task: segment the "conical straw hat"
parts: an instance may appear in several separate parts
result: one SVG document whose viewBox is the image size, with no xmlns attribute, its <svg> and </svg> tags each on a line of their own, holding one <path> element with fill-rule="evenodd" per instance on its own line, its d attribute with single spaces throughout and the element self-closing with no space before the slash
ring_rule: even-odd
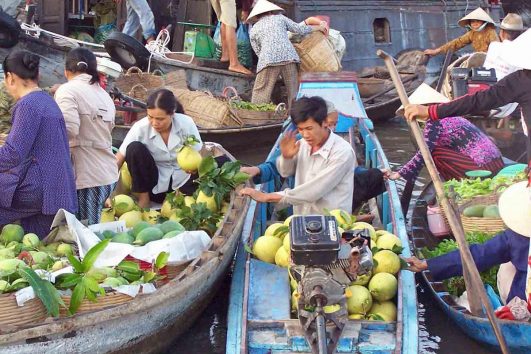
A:
<svg viewBox="0 0 531 354">
<path fill-rule="evenodd" d="M 527 237 L 531 237 L 531 188 L 527 187 L 527 181 L 523 181 L 510 186 L 500 197 L 498 205 L 500 216 L 507 227 L 515 232 Z"/>
<path fill-rule="evenodd" d="M 252 10 L 247 19 L 248 21 L 254 17 L 259 15 L 262 14 L 273 11 L 284 11 L 282 8 L 266 0 L 259 0 L 255 5 Z"/>
<path fill-rule="evenodd" d="M 494 24 L 494 20 L 481 8 L 477 8 L 477 9 L 468 14 L 458 21 L 458 25 L 462 27 L 464 27 L 469 24 L 470 19 L 471 20 L 478 20 Z"/>
<path fill-rule="evenodd" d="M 520 69 L 524 69 L 531 70 L 531 29 L 528 29 L 514 40 L 504 45 L 504 49 L 501 53 L 501 58 L 509 64 Z"/>
<path fill-rule="evenodd" d="M 517 14 L 513 13 L 508 13 L 503 19 L 499 26 L 501 28 L 500 29 L 512 31 L 523 31 L 524 29 L 523 20 L 521 16 Z"/>
<path fill-rule="evenodd" d="M 419 104 L 424 105 L 428 104 L 443 103 L 451 101 L 447 97 L 438 92 L 434 89 L 428 85 L 423 82 L 409 97 L 410 104 Z M 396 112 L 397 115 L 401 116 L 404 112 L 404 108 L 402 104 Z"/>
</svg>

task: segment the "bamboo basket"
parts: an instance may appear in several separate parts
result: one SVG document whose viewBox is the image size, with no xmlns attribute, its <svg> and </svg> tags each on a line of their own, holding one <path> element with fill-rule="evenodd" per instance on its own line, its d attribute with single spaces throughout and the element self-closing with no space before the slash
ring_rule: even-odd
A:
<svg viewBox="0 0 531 354">
<path fill-rule="evenodd" d="M 114 83 L 117 88 L 125 94 L 138 100 L 145 102 L 150 94 L 157 89 L 164 87 L 164 80 L 160 71 L 156 71 L 153 73 L 147 73 L 143 72 L 137 67 L 130 67 L 125 74 L 116 79 Z M 159 75 L 154 74 L 159 72 Z"/>
<path fill-rule="evenodd" d="M 133 300 L 134 298 L 124 294 L 113 291 L 106 292 L 105 296 L 97 296 L 97 302 L 92 302 L 87 299 L 84 299 L 81 304 L 76 313 L 77 314 L 81 314 L 85 313 L 99 311 L 111 307 L 117 306 L 128 302 Z M 67 310 L 70 304 L 71 296 L 61 296 L 67 308 L 60 307 L 60 317 L 68 317 Z M 141 296 L 140 294 L 136 296 Z"/>
<path fill-rule="evenodd" d="M 22 306 L 18 306 L 15 295 L 14 293 L 0 295 L 0 328 L 10 325 L 13 326 L 20 326 L 33 325 L 43 321 L 48 317 L 44 306 L 41 301 L 37 298 L 32 299 L 28 301 Z"/>
<path fill-rule="evenodd" d="M 223 92 L 223 97 L 228 102 L 230 109 L 234 116 L 238 118 L 244 125 L 250 125 L 252 126 L 279 123 L 283 122 L 287 118 L 288 114 L 286 106 L 284 103 L 280 103 L 275 110 L 269 111 L 259 111 L 236 108 L 232 106 L 233 102 L 241 101 L 241 98 L 235 88 L 231 87 L 226 87 Z"/>
<path fill-rule="evenodd" d="M 341 65 L 334 48 L 332 44 L 324 34 L 318 31 L 305 36 L 300 43 L 293 43 L 294 46 L 301 60 L 300 68 L 302 72 L 337 72 L 341 70 Z"/>
<path fill-rule="evenodd" d="M 479 204 L 488 205 L 497 204 L 500 195 L 496 192 L 489 195 L 483 196 L 475 197 L 459 205 L 459 210 L 462 223 L 465 232 L 477 231 L 492 234 L 505 230 L 506 227 L 501 218 L 472 217 L 463 216 L 464 209 L 470 206 Z"/>
</svg>

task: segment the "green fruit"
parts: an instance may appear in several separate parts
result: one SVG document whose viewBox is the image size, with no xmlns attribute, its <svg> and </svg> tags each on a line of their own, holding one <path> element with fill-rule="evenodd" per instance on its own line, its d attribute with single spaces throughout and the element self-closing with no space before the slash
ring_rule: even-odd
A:
<svg viewBox="0 0 531 354">
<path fill-rule="evenodd" d="M 370 271 L 369 273 L 357 276 L 355 281 L 354 281 L 349 285 L 360 285 L 364 286 L 368 284 L 371 278 L 372 274 Z"/>
<path fill-rule="evenodd" d="M 115 215 L 119 217 L 128 212 L 132 211 L 135 206 L 135 204 L 132 198 L 126 195 L 121 194 L 123 195 L 119 195 L 115 196 L 112 200 L 112 203 L 115 214 Z"/>
<path fill-rule="evenodd" d="M 349 314 L 365 314 L 369 311 L 372 306 L 372 298 L 370 293 L 368 289 L 362 286 L 358 285 L 353 285 L 348 288 L 351 292 L 351 296 L 347 298 L 347 309 Z"/>
<path fill-rule="evenodd" d="M 483 217 L 483 214 L 486 207 L 485 205 L 475 205 L 467 207 L 463 211 L 463 215 L 467 217 Z"/>
<path fill-rule="evenodd" d="M 396 295 L 398 287 L 398 282 L 394 275 L 387 273 L 378 273 L 373 276 L 368 284 L 368 288 L 373 298 L 381 302 L 390 300 Z"/>
<path fill-rule="evenodd" d="M 196 201 L 197 204 L 201 203 L 205 203 L 208 209 L 212 211 L 212 212 L 216 212 L 217 210 L 217 206 L 214 194 L 210 195 L 212 196 L 207 196 L 203 191 L 199 191 Z"/>
<path fill-rule="evenodd" d="M 56 252 L 59 257 L 65 257 L 68 255 L 73 255 L 73 249 L 71 245 L 66 243 L 61 243 L 57 248 Z"/>
<path fill-rule="evenodd" d="M 66 267 L 67 264 L 64 262 L 60 260 L 54 263 L 51 270 L 54 272 L 59 270 L 65 267 Z"/>
<path fill-rule="evenodd" d="M 134 228 L 138 223 L 142 222 L 142 213 L 139 211 L 133 210 L 125 213 L 119 217 L 119 221 L 124 221 L 126 225 L 127 228 Z"/>
<path fill-rule="evenodd" d="M 122 285 L 122 281 L 117 278 L 113 277 L 107 277 L 103 282 L 102 284 L 105 285 L 112 287 L 118 287 Z"/>
<path fill-rule="evenodd" d="M 115 235 L 111 240 L 111 242 L 127 244 L 133 244 L 133 242 L 135 239 L 134 237 L 127 232 L 123 232 Z"/>
<path fill-rule="evenodd" d="M 152 241 L 159 240 L 164 236 L 163 232 L 159 229 L 155 227 L 148 227 L 140 232 L 137 236 L 133 244 L 142 246 Z"/>
<path fill-rule="evenodd" d="M 86 276 L 92 278 L 99 283 L 101 282 L 108 277 L 107 273 L 105 270 L 98 268 L 93 268 L 86 272 Z"/>
<path fill-rule="evenodd" d="M 397 317 L 397 308 L 395 304 L 391 301 L 385 301 L 383 302 L 374 302 L 372 307 L 369 312 L 369 316 L 372 315 L 376 315 L 380 317 L 385 321 L 389 322 L 396 321 Z"/>
<path fill-rule="evenodd" d="M 24 235 L 22 242 L 24 246 L 29 247 L 36 247 L 40 244 L 40 240 L 38 236 L 37 235 L 33 233 L 29 233 L 29 234 Z"/>
<path fill-rule="evenodd" d="M 132 235 L 135 237 L 143 230 L 149 227 L 152 227 L 152 225 L 146 221 L 141 221 L 134 226 L 132 231 Z"/>
<path fill-rule="evenodd" d="M 174 213 L 176 209 L 173 209 L 171 204 L 169 200 L 165 200 L 162 205 L 160 213 L 162 217 L 168 218 Z"/>
<path fill-rule="evenodd" d="M 115 221 L 115 213 L 114 209 L 110 208 L 105 208 L 103 209 L 102 209 L 100 217 L 100 223 L 112 222 Z"/>
<path fill-rule="evenodd" d="M 288 252 L 286 251 L 284 247 L 279 247 L 275 255 L 275 263 L 279 266 L 286 268 L 290 267 L 289 266 L 290 260 L 290 256 Z"/>
<path fill-rule="evenodd" d="M 185 206 L 192 208 L 190 207 L 197 202 L 196 201 L 192 196 L 185 196 L 184 198 L 184 202 Z"/>
<path fill-rule="evenodd" d="M 187 172 L 197 171 L 202 160 L 200 153 L 189 146 L 185 146 L 177 153 L 177 162 L 181 169 Z"/>
<path fill-rule="evenodd" d="M 17 255 L 21 252 L 23 244 L 16 241 L 11 241 L 6 245 L 6 249 L 10 249 Z"/>
<path fill-rule="evenodd" d="M 29 284 L 25 279 L 21 278 L 19 278 L 11 283 L 9 287 L 9 290 L 13 292 L 27 287 L 29 286 Z"/>
<path fill-rule="evenodd" d="M 102 235 L 103 239 L 112 239 L 115 235 L 116 233 L 114 231 L 110 230 L 106 230 L 102 232 Z"/>
<path fill-rule="evenodd" d="M 123 277 L 120 276 L 120 277 L 115 278 L 118 279 L 120 283 L 120 285 L 128 285 L 129 283 L 129 281 Z"/>
<path fill-rule="evenodd" d="M 149 211 L 144 211 L 142 214 L 143 221 L 145 221 L 149 223 L 151 225 L 156 225 L 160 216 L 160 212 L 159 212 L 155 210 L 147 210 Z"/>
<path fill-rule="evenodd" d="M 178 230 L 174 230 L 167 233 L 163 236 L 163 239 L 167 239 L 172 238 L 184 232 L 185 231 Z"/>
<path fill-rule="evenodd" d="M 287 233 L 283 239 L 283 247 L 290 255 L 290 237 L 289 232 L 288 235 Z"/>
<path fill-rule="evenodd" d="M 5 249 L 0 249 L 0 257 L 5 258 L 3 259 L 8 259 L 15 258 L 15 254 L 13 250 L 8 248 L 3 248 Z"/>
<path fill-rule="evenodd" d="M 127 191 L 130 191 L 132 187 L 132 177 L 129 170 L 126 162 L 125 161 L 120 169 L 120 179 L 123 185 Z"/>
<path fill-rule="evenodd" d="M 186 231 L 184 227 L 179 223 L 175 221 L 169 220 L 161 224 L 159 228 L 163 233 L 165 235 L 171 231 L 178 231 L 182 232 Z"/>
<path fill-rule="evenodd" d="M 381 273 L 385 273 L 396 274 L 400 271 L 400 258 L 396 254 L 391 251 L 387 250 L 381 250 L 374 255 L 372 259 L 376 261 L 376 266 L 373 270 L 373 274 Z"/>
<path fill-rule="evenodd" d="M 392 250 L 395 246 L 402 247 L 402 244 L 400 239 L 395 235 L 390 233 L 387 233 L 382 235 L 377 239 L 376 243 L 376 247 L 379 249 L 383 249 Z"/>
<path fill-rule="evenodd" d="M 255 240 L 253 247 L 253 254 L 259 259 L 265 262 L 275 264 L 275 256 L 279 248 L 282 247 L 282 240 L 279 238 L 271 236 L 261 236 Z"/>
<path fill-rule="evenodd" d="M 0 294 L 5 293 L 9 286 L 9 283 L 8 282 L 4 280 L 0 280 Z"/>
<path fill-rule="evenodd" d="M 497 205 L 490 205 L 486 207 L 483 213 L 483 217 L 488 218 L 500 218 L 499 210 Z"/>
<path fill-rule="evenodd" d="M 49 256 L 46 252 L 36 251 L 30 251 L 29 253 L 31 254 L 33 261 L 35 264 L 39 264 L 39 265 L 47 263 L 50 261 L 50 257 Z"/>
<path fill-rule="evenodd" d="M 275 223 L 268 226 L 264 233 L 264 236 L 273 236 L 281 238 L 286 234 L 284 233 L 281 234 L 280 231 L 276 236 L 275 233 L 279 228 L 286 226 L 282 223 Z"/>
<path fill-rule="evenodd" d="M 23 228 L 19 225 L 15 224 L 8 224 L 3 227 L 1 234 L 0 232 L 0 238 L 4 243 L 8 243 L 12 241 L 21 242 L 22 242 L 23 236 L 24 236 L 24 232 Z"/>
<path fill-rule="evenodd" d="M 21 260 L 13 258 L 13 259 L 0 260 L 0 272 L 10 272 L 16 270 L 17 268 L 26 266 L 26 264 Z"/>
</svg>

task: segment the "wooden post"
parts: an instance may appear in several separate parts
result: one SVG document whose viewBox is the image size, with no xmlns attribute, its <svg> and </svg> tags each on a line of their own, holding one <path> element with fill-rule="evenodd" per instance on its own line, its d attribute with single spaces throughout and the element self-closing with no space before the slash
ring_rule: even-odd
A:
<svg viewBox="0 0 531 354">
<path fill-rule="evenodd" d="M 503 353 L 509 353 L 506 343 L 494 313 L 483 284 L 467 243 L 464 230 L 458 215 L 455 210 L 446 197 L 443 189 L 443 185 L 430 152 L 417 121 L 408 121 L 409 127 L 416 141 L 432 180 L 434 184 L 438 199 L 444 208 L 447 214 L 449 225 L 458 244 L 463 267 L 463 273 L 468 296 L 467 296 L 472 313 L 477 316 L 482 316 L 484 307 L 489 320 L 495 333 Z M 377 55 L 384 60 L 400 98 L 401 102 L 404 107 L 409 104 L 409 100 L 391 56 L 381 50 L 377 50 Z"/>
</svg>

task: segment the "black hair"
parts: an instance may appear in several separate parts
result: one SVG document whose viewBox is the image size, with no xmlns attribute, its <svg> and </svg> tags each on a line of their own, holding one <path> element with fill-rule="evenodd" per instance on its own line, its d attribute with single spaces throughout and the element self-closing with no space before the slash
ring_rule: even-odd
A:
<svg viewBox="0 0 531 354">
<path fill-rule="evenodd" d="M 311 118 L 311 119 L 315 120 L 318 124 L 322 125 L 326 118 L 327 114 L 327 106 L 325 101 L 322 97 L 314 96 L 312 97 L 303 97 L 297 100 L 293 103 L 290 111 L 291 117 L 295 125 L 306 121 Z"/>
<path fill-rule="evenodd" d="M 179 113 L 184 113 L 183 107 L 174 95 L 172 91 L 163 88 L 155 91 L 149 96 L 146 103 L 148 109 L 154 109 L 156 108 L 161 109 L 168 114 Z"/>
<path fill-rule="evenodd" d="M 505 34 L 508 40 L 512 41 L 514 40 L 523 33 L 523 31 L 517 30 L 509 30 L 501 29 Z"/>
<path fill-rule="evenodd" d="M 99 83 L 100 81 L 99 75 L 97 69 L 97 61 L 95 55 L 89 50 L 85 48 L 76 48 L 69 51 L 66 56 L 65 69 L 73 73 L 85 73 L 91 76 L 90 84 Z"/>
<path fill-rule="evenodd" d="M 30 80 L 37 81 L 39 74 L 39 69 L 40 57 L 37 55 L 25 50 L 19 50 L 17 51 L 13 51 L 6 56 L 3 63 L 3 69 L 4 73 L 13 73 L 25 80 Z"/>
</svg>

